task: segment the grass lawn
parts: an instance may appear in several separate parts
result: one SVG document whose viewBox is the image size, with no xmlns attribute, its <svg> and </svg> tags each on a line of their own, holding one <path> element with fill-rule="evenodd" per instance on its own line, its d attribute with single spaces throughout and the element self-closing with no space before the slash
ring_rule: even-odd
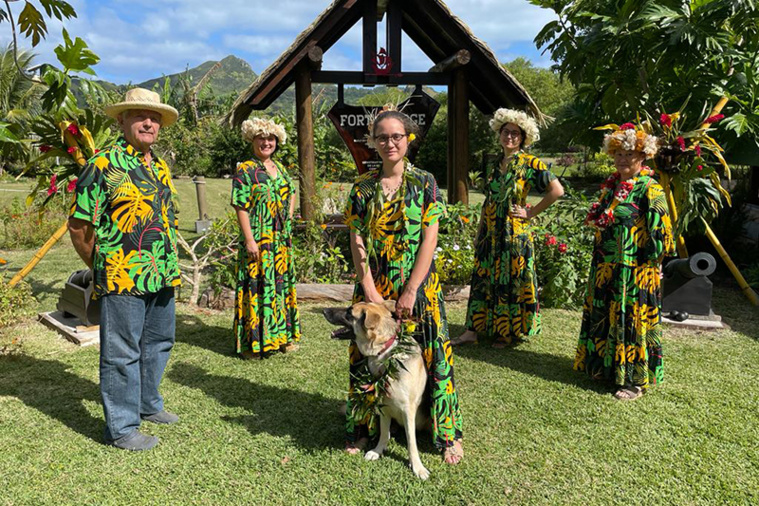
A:
<svg viewBox="0 0 759 506">
<path fill-rule="evenodd" d="M 103 418 L 98 389 L 98 349 L 75 347 L 35 322 L 27 322 L 0 337 L 0 383 L 0 474 L 5 479 L 0 504 L 378 504 L 746 504 L 759 503 L 759 395 L 756 388 L 759 357 L 759 313 L 736 292 L 719 289 L 714 308 L 732 324 L 734 330 L 708 333 L 668 330 L 664 336 L 666 381 L 640 400 L 626 405 L 613 400 L 604 387 L 571 370 L 580 313 L 545 309 L 543 335 L 516 349 L 495 351 L 484 344 L 456 350 L 456 374 L 465 421 L 465 461 L 458 467 L 444 466 L 425 435 L 420 436 L 422 459 L 433 475 L 428 482 L 418 481 L 407 467 L 404 443 L 393 442 L 381 462 L 368 462 L 342 453 L 343 423 L 339 410 L 347 384 L 346 343 L 328 340 L 329 328 L 316 305 L 302 305 L 304 337 L 300 352 L 253 362 L 242 362 L 231 355 L 231 313 L 193 312 L 182 306 L 178 312 L 177 342 L 162 387 L 168 408 L 183 417 L 175 427 L 144 425 L 145 432 L 161 437 L 161 444 L 152 452 L 132 454 L 101 445 Z M 40 300 L 39 309 L 52 309 L 64 277 L 78 265 L 71 247 L 63 242 L 27 278 Z M 448 306 L 453 336 L 462 331 L 464 305 Z M 0 252 L 14 265 L 32 252 Z"/>
<path fill-rule="evenodd" d="M 433 475 L 427 483 L 416 479 L 406 465 L 407 454 L 403 441 L 392 442 L 384 459 L 375 463 L 342 453 L 343 419 L 338 412 L 348 384 L 346 343 L 328 340 L 330 328 L 317 305 L 301 305 L 304 338 L 299 352 L 246 363 L 231 355 L 231 312 L 192 311 L 180 304 L 177 320 L 177 341 L 162 387 L 168 408 L 182 416 L 179 424 L 169 427 L 145 424 L 144 431 L 161 437 L 161 445 L 147 453 L 127 453 L 102 445 L 103 417 L 98 393 L 98 348 L 78 348 L 31 319 L 0 335 L 0 474 L 4 482 L 0 505 L 77 504 L 427 504 L 759 504 L 759 371 L 759 313 L 733 287 L 716 289 L 714 308 L 732 326 L 732 331 L 704 332 L 667 329 L 664 336 L 666 381 L 640 400 L 626 405 L 611 398 L 608 389 L 571 370 L 580 317 L 579 312 L 545 309 L 543 335 L 515 349 L 494 351 L 485 343 L 456 350 L 456 377 L 464 416 L 465 460 L 459 467 L 444 466 L 425 434 L 420 435 L 422 459 Z M 82 265 L 65 237 L 26 279 L 38 299 L 37 311 L 53 310 L 65 278 Z M 182 206 L 180 228 L 190 232 L 197 214 L 192 181 L 177 180 Z M 212 218 L 226 211 L 230 180 L 209 180 L 207 192 Z M 26 263 L 34 250 L 0 251 L 0 256 L 8 261 L 6 279 Z M 464 305 L 448 305 L 452 336 L 463 331 Z M 0 190 L 20 188 L 20 183 L 2 184 Z M 25 194 L 0 191 L 0 203 L 8 196 Z"/>
</svg>

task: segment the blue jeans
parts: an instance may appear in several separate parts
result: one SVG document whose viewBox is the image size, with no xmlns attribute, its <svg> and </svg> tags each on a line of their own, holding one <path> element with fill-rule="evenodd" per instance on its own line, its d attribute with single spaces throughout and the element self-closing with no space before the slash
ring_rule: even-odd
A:
<svg viewBox="0 0 759 506">
<path fill-rule="evenodd" d="M 157 391 L 175 339 L 175 312 L 174 287 L 167 287 L 158 292 L 139 296 L 110 294 L 101 297 L 100 348 L 100 385 L 106 423 L 105 438 L 108 443 L 129 434 L 140 426 L 141 415 L 150 415 L 163 410 L 163 399 Z"/>
</svg>

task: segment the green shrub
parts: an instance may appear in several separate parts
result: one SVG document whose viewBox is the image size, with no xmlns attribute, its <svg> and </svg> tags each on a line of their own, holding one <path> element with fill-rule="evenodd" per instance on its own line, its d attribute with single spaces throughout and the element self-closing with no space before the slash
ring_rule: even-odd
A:
<svg viewBox="0 0 759 506">
<path fill-rule="evenodd" d="M 17 249 L 38 248 L 44 244 L 67 219 L 70 202 L 68 195 L 54 196 L 42 209 L 37 202 L 29 208 L 18 198 L 14 198 L 10 204 L 0 207 L 0 223 L 2 223 L 2 232 L 0 232 L 0 249 Z"/>
<path fill-rule="evenodd" d="M 447 206 L 447 215 L 441 219 L 435 258 L 436 269 L 442 285 L 465 285 L 469 284 L 474 263 L 474 242 L 481 212 L 481 205 L 466 205 L 458 203 Z"/>
<path fill-rule="evenodd" d="M 26 283 L 22 282 L 12 288 L 5 280 L 0 280 L 0 329 L 16 323 L 22 318 L 31 315 L 36 305 L 36 299 L 32 296 L 31 288 Z"/>
<path fill-rule="evenodd" d="M 590 203 L 585 196 L 567 186 L 567 195 L 539 215 L 534 232 L 536 259 L 536 269 L 539 282 L 541 304 L 547 307 L 555 307 L 579 310 L 582 306 L 592 252 L 594 231 L 583 223 Z"/>
</svg>

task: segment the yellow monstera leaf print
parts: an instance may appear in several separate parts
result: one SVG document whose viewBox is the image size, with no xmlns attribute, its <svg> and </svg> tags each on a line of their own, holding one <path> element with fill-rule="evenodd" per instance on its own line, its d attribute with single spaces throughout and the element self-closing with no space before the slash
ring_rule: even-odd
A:
<svg viewBox="0 0 759 506">
<path fill-rule="evenodd" d="M 152 203 L 155 197 L 155 194 L 148 195 L 142 192 L 133 184 L 127 181 L 120 188 L 111 204 L 114 210 L 112 214 L 112 219 L 116 221 L 117 228 L 124 233 L 130 233 L 139 222 L 145 223 L 153 217 L 153 210 Z"/>
</svg>

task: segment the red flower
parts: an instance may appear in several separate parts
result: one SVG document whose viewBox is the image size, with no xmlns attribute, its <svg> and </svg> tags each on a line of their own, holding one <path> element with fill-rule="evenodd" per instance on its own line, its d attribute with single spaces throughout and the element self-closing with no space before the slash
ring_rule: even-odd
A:
<svg viewBox="0 0 759 506">
<path fill-rule="evenodd" d="M 558 246 L 558 251 L 562 254 L 567 252 L 567 244 L 563 243 L 560 243 Z"/>
<path fill-rule="evenodd" d="M 716 123 L 717 122 L 724 118 L 724 114 L 718 114 L 713 116 L 709 117 L 705 120 L 705 123 L 710 124 Z"/>
<path fill-rule="evenodd" d="M 40 152 L 45 153 L 49 152 L 52 148 L 51 146 L 47 145 L 40 145 L 39 148 Z"/>
<path fill-rule="evenodd" d="M 56 185 L 57 178 L 57 174 L 53 174 L 50 180 L 50 185 L 47 191 L 47 195 L 50 196 L 54 194 L 55 193 L 57 193 L 58 189 Z"/>
<path fill-rule="evenodd" d="M 676 140 L 681 150 L 681 151 L 685 151 L 685 141 L 683 137 L 682 136 L 678 136 Z"/>
<path fill-rule="evenodd" d="M 695 147 L 695 151 L 697 155 L 697 156 L 701 157 L 702 155 L 702 151 L 699 145 L 696 145 Z"/>
<path fill-rule="evenodd" d="M 80 132 L 76 124 L 74 123 L 73 123 L 69 125 L 66 130 L 72 134 L 72 135 L 77 136 L 81 133 Z"/>
<path fill-rule="evenodd" d="M 702 165 L 698 165 L 697 167 L 697 171 L 700 172 L 703 170 L 703 166 Z"/>
<path fill-rule="evenodd" d="M 547 237 L 546 242 L 547 245 L 552 246 L 557 244 L 557 240 L 555 236 L 552 235 Z"/>
<path fill-rule="evenodd" d="M 78 148 L 74 146 L 70 147 L 69 147 L 67 151 L 69 154 L 74 155 L 76 152 Z"/>
<path fill-rule="evenodd" d="M 73 180 L 69 181 L 67 188 L 67 192 L 72 192 L 75 190 L 78 179 L 79 178 L 74 178 Z"/>
<path fill-rule="evenodd" d="M 627 122 L 629 123 L 625 123 L 620 126 L 620 130 L 635 130 L 635 126 L 633 123 Z"/>
<path fill-rule="evenodd" d="M 663 126 L 670 127 L 671 127 L 672 123 L 672 119 L 671 118 L 668 114 L 664 113 L 662 113 L 660 117 L 660 122 Z"/>
</svg>

